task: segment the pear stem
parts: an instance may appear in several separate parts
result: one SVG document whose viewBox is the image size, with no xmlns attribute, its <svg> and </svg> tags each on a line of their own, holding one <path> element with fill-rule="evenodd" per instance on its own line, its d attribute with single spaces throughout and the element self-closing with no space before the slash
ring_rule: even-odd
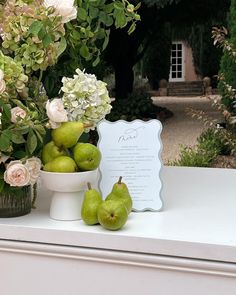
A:
<svg viewBox="0 0 236 295">
<path fill-rule="evenodd" d="M 87 186 L 90 191 L 92 188 L 91 183 L 87 183 Z"/>
<path fill-rule="evenodd" d="M 94 126 L 91 124 L 85 124 L 83 123 L 84 130 L 85 128 L 89 128 Z"/>
<path fill-rule="evenodd" d="M 118 182 L 118 184 L 121 184 L 122 180 L 122 176 L 120 176 Z"/>
</svg>

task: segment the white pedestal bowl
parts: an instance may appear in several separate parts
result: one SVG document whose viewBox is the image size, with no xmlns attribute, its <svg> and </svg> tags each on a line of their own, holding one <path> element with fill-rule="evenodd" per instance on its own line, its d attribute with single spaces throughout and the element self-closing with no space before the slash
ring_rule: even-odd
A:
<svg viewBox="0 0 236 295">
<path fill-rule="evenodd" d="M 81 208 L 85 191 L 87 190 L 87 182 L 91 183 L 92 187 L 97 188 L 98 180 L 98 169 L 84 172 L 68 173 L 57 173 L 51 172 L 41 171 L 40 176 L 42 180 L 42 184 L 49 190 L 53 192 L 52 197 L 50 209 L 50 218 L 58 220 L 65 220 L 69 221 L 81 219 Z"/>
</svg>

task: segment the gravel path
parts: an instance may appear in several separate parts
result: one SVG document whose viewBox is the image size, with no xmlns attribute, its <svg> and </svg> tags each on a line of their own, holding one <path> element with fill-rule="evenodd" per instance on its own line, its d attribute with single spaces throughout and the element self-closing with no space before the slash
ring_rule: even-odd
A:
<svg viewBox="0 0 236 295">
<path fill-rule="evenodd" d="M 210 116 L 219 120 L 219 123 L 222 119 L 221 114 L 212 106 L 212 102 L 208 99 L 204 97 L 153 97 L 154 104 L 159 105 L 157 106 L 165 107 L 173 112 L 174 116 L 163 123 L 163 129 L 161 137 L 163 145 L 162 160 L 165 165 L 168 161 L 172 161 L 178 158 L 181 143 L 183 145 L 191 146 L 195 145 L 197 137 L 199 136 L 206 127 L 204 126 L 203 122 L 197 119 L 192 117 L 186 113 L 186 108 L 190 107 L 195 109 L 202 110 Z"/>
</svg>

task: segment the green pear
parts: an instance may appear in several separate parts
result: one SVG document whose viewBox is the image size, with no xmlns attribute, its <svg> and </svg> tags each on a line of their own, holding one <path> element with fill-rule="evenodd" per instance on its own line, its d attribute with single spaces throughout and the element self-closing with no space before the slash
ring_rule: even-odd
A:
<svg viewBox="0 0 236 295">
<path fill-rule="evenodd" d="M 51 161 L 51 162 L 46 163 L 44 166 L 44 170 L 49 172 L 53 172 L 68 173 L 76 172 L 77 168 L 77 166 L 74 160 L 68 156 L 59 156 Z"/>
<path fill-rule="evenodd" d="M 82 219 L 85 223 L 89 225 L 93 225 L 98 223 L 97 212 L 99 206 L 103 201 L 102 197 L 98 191 L 92 188 L 90 183 L 88 183 L 88 189 L 85 193 L 82 205 L 81 211 L 81 215 Z"/>
<path fill-rule="evenodd" d="M 51 131 L 52 138 L 56 145 L 56 146 L 65 148 L 70 148 L 74 146 L 75 146 L 83 132 L 85 127 L 83 123 L 81 122 L 63 122 L 59 127 Z"/>
<path fill-rule="evenodd" d="M 75 161 L 77 165 L 81 171 L 89 171 L 94 170 L 99 166 L 101 159 L 101 153 L 98 148 L 94 145 L 89 143 L 79 143 L 74 147 L 73 152 L 73 156 Z"/>
<path fill-rule="evenodd" d="M 122 177 L 120 177 L 117 183 L 114 184 L 111 193 L 106 197 L 106 201 L 111 200 L 119 200 L 123 202 L 124 202 L 129 214 L 131 212 L 133 203 L 128 188 L 126 184 L 122 182 Z"/>
<path fill-rule="evenodd" d="M 118 230 L 122 228 L 125 224 L 128 218 L 128 212 L 123 202 L 116 200 L 110 200 L 103 202 L 98 208 L 97 215 L 99 223 L 105 228 L 109 230 Z"/>
<path fill-rule="evenodd" d="M 105 201 L 111 200 L 115 200 L 123 202 L 125 206 L 127 209 L 128 213 L 130 213 L 132 209 L 132 201 L 131 197 L 127 195 L 128 196 L 122 195 L 122 197 L 119 196 L 115 194 L 111 193 L 106 197 Z"/>
<path fill-rule="evenodd" d="M 50 141 L 43 147 L 42 152 L 42 160 L 43 164 L 45 164 L 52 161 L 55 158 L 59 156 L 66 155 L 68 155 L 67 151 L 55 145 L 56 144 L 52 141 Z"/>
</svg>

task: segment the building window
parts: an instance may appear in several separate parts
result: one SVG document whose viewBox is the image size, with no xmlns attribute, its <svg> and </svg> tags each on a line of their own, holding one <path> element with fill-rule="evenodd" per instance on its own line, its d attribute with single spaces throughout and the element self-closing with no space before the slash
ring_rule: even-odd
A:
<svg viewBox="0 0 236 295">
<path fill-rule="evenodd" d="M 171 54 L 171 60 L 170 77 L 169 81 L 184 81 L 184 46 L 182 42 L 174 42 L 172 43 Z"/>
</svg>

